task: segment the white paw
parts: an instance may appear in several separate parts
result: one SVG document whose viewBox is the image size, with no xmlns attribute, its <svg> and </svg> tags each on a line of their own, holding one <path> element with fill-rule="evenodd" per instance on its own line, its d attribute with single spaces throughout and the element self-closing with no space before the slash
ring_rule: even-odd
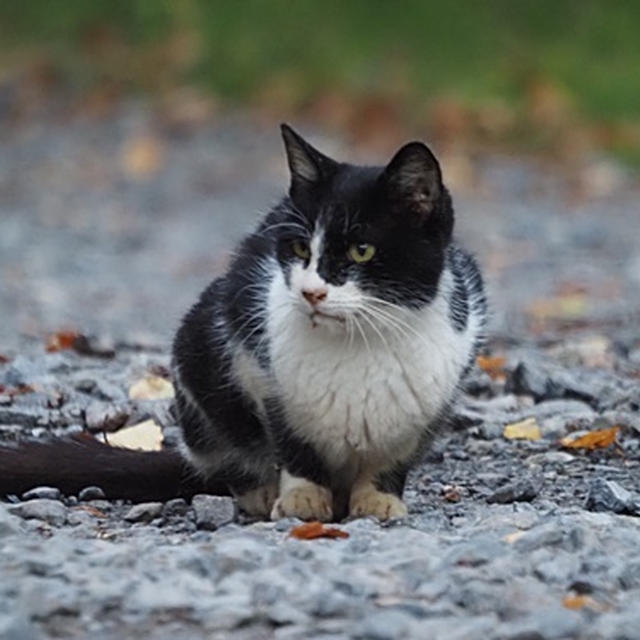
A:
<svg viewBox="0 0 640 640">
<path fill-rule="evenodd" d="M 278 484 L 274 482 L 259 487 L 255 489 L 236 496 L 240 509 L 250 516 L 265 517 L 269 516 L 278 495 Z"/>
<path fill-rule="evenodd" d="M 331 492 L 327 488 L 307 482 L 304 486 L 292 488 L 282 494 L 275 502 L 271 515 L 271 520 L 278 520 L 284 517 L 296 517 L 308 521 L 318 520 L 324 522 L 330 522 L 333 516 Z"/>
<path fill-rule="evenodd" d="M 407 513 L 407 509 L 404 503 L 397 497 L 391 493 L 381 492 L 371 485 L 361 488 L 352 493 L 350 500 L 349 509 L 351 517 L 361 517 L 372 516 L 382 521 L 387 520 L 406 517 Z"/>
</svg>

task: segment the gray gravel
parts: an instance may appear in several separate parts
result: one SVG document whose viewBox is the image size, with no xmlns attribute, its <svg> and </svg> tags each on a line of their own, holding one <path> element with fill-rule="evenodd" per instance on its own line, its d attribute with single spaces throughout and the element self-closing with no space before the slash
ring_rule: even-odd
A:
<svg viewBox="0 0 640 640">
<path fill-rule="evenodd" d="M 640 308 L 638 187 L 622 177 L 609 191 L 577 199 L 564 177 L 526 162 L 486 156 L 472 161 L 473 182 L 455 186 L 461 233 L 486 267 L 495 313 L 490 352 L 505 356 L 504 375 L 495 379 L 475 369 L 436 444 L 410 478 L 405 497 L 410 512 L 406 520 L 383 525 L 368 518 L 339 524 L 349 539 L 298 541 L 288 535 L 297 521 L 255 522 L 244 517 L 230 498 L 207 496 L 136 505 L 106 500 L 99 487 L 89 487 L 76 496 L 61 496 L 44 486 L 0 504 L 0 638 L 184 638 L 297 639 L 301 638 L 570 639 L 640 638 Z M 222 268 L 230 245 L 277 194 L 285 171 L 275 129 L 246 118 L 215 122 L 186 137 L 174 138 L 138 105 L 127 104 L 103 120 L 72 120 L 64 126 L 43 120 L 5 131 L 0 156 L 0 277 L 0 356 L 0 440 L 116 430 L 152 417 L 162 427 L 167 445 L 176 441 L 169 400 L 130 400 L 128 388 L 145 375 L 167 376 L 169 337 L 177 319 L 211 275 Z M 123 144 L 140 133 L 155 135 L 167 148 L 161 169 L 141 181 L 125 174 L 121 161 Z M 620 427 L 616 446 L 590 451 L 561 448 L 559 438 L 613 425 Z M 45 354 L 42 336 L 69 324 L 87 334 L 74 350 Z M 503 426 L 533 417 L 542 432 L 540 440 L 508 440 Z M 574 299 L 568 310 L 556 297 Z M 23 384 L 33 391 L 13 394 Z M 327 140 L 329 152 L 341 146 Z"/>
</svg>

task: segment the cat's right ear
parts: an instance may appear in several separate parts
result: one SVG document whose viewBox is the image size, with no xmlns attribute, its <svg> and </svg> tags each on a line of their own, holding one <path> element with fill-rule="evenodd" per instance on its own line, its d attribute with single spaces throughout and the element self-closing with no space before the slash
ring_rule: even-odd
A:
<svg viewBox="0 0 640 640">
<path fill-rule="evenodd" d="M 336 169 L 337 163 L 317 150 L 305 140 L 288 125 L 283 123 L 281 129 L 291 176 L 291 183 L 290 192 L 293 198 L 296 193 L 313 186 L 330 176 Z"/>
</svg>

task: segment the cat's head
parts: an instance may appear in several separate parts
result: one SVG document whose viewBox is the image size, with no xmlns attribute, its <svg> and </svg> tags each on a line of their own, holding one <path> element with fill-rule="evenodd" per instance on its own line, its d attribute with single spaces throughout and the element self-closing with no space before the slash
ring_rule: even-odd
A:
<svg viewBox="0 0 640 640">
<path fill-rule="evenodd" d="M 449 194 L 443 184 L 439 164 L 427 146 L 420 142 L 411 142 L 402 146 L 385 167 L 359 166 L 338 162 L 319 152 L 288 126 L 283 124 L 282 130 L 291 176 L 289 196 L 282 205 L 276 230 L 277 255 L 293 300 L 319 324 L 347 323 L 347 317 L 362 317 L 367 312 L 381 320 L 396 307 L 417 309 L 432 300 L 436 292 L 453 226 L 453 212 Z"/>
</svg>

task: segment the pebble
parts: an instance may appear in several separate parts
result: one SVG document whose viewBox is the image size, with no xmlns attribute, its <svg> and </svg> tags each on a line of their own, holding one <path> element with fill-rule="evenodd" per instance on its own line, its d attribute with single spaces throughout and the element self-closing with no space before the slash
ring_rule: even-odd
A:
<svg viewBox="0 0 640 640">
<path fill-rule="evenodd" d="M 43 521 L 54 526 L 62 526 L 65 522 L 67 518 L 67 509 L 61 501 L 43 498 L 37 498 L 8 507 L 10 512 L 21 517 L 26 520 L 34 519 Z"/>
<path fill-rule="evenodd" d="M 487 502 L 492 503 L 498 503 L 502 504 L 516 502 L 529 502 L 536 498 L 541 488 L 541 482 L 530 477 L 527 477 L 507 484 L 499 488 L 487 497 Z"/>
<path fill-rule="evenodd" d="M 178 517 L 182 517 L 186 515 L 189 510 L 189 506 L 186 501 L 182 498 L 176 498 L 166 502 L 163 507 L 162 513 L 163 517 L 167 518 Z"/>
<path fill-rule="evenodd" d="M 103 490 L 97 486 L 89 486 L 84 488 L 80 491 L 77 498 L 81 501 L 100 500 L 106 497 Z"/>
<path fill-rule="evenodd" d="M 21 498 L 25 501 L 40 498 L 44 498 L 54 500 L 59 500 L 61 496 L 61 493 L 59 489 L 52 487 L 44 486 L 36 487 L 22 494 Z"/>
<path fill-rule="evenodd" d="M 609 511 L 620 514 L 636 515 L 640 516 L 640 496 L 635 495 L 628 491 L 616 482 L 603 479 L 604 478 L 596 478 L 589 484 L 589 492 L 586 499 L 585 507 L 592 511 Z"/>
<path fill-rule="evenodd" d="M 148 523 L 161 514 L 163 509 L 163 503 L 157 502 L 150 502 L 148 503 L 142 503 L 134 505 L 128 510 L 124 516 L 124 519 L 129 522 L 136 523 L 142 522 L 143 523 Z"/>
<path fill-rule="evenodd" d="M 88 405 L 85 412 L 85 421 L 87 429 L 93 432 L 111 432 L 116 431 L 128 422 L 130 415 L 130 411 L 122 406 L 107 404 L 96 400 Z"/>
<path fill-rule="evenodd" d="M 0 539 L 11 534 L 16 534 L 19 530 L 19 522 L 18 518 L 10 513 L 7 507 L 0 503 Z"/>
<path fill-rule="evenodd" d="M 234 501 L 228 497 L 200 494 L 193 497 L 192 502 L 196 518 L 196 524 L 199 529 L 213 531 L 224 525 L 234 521 L 237 514 L 236 505 Z"/>
</svg>

